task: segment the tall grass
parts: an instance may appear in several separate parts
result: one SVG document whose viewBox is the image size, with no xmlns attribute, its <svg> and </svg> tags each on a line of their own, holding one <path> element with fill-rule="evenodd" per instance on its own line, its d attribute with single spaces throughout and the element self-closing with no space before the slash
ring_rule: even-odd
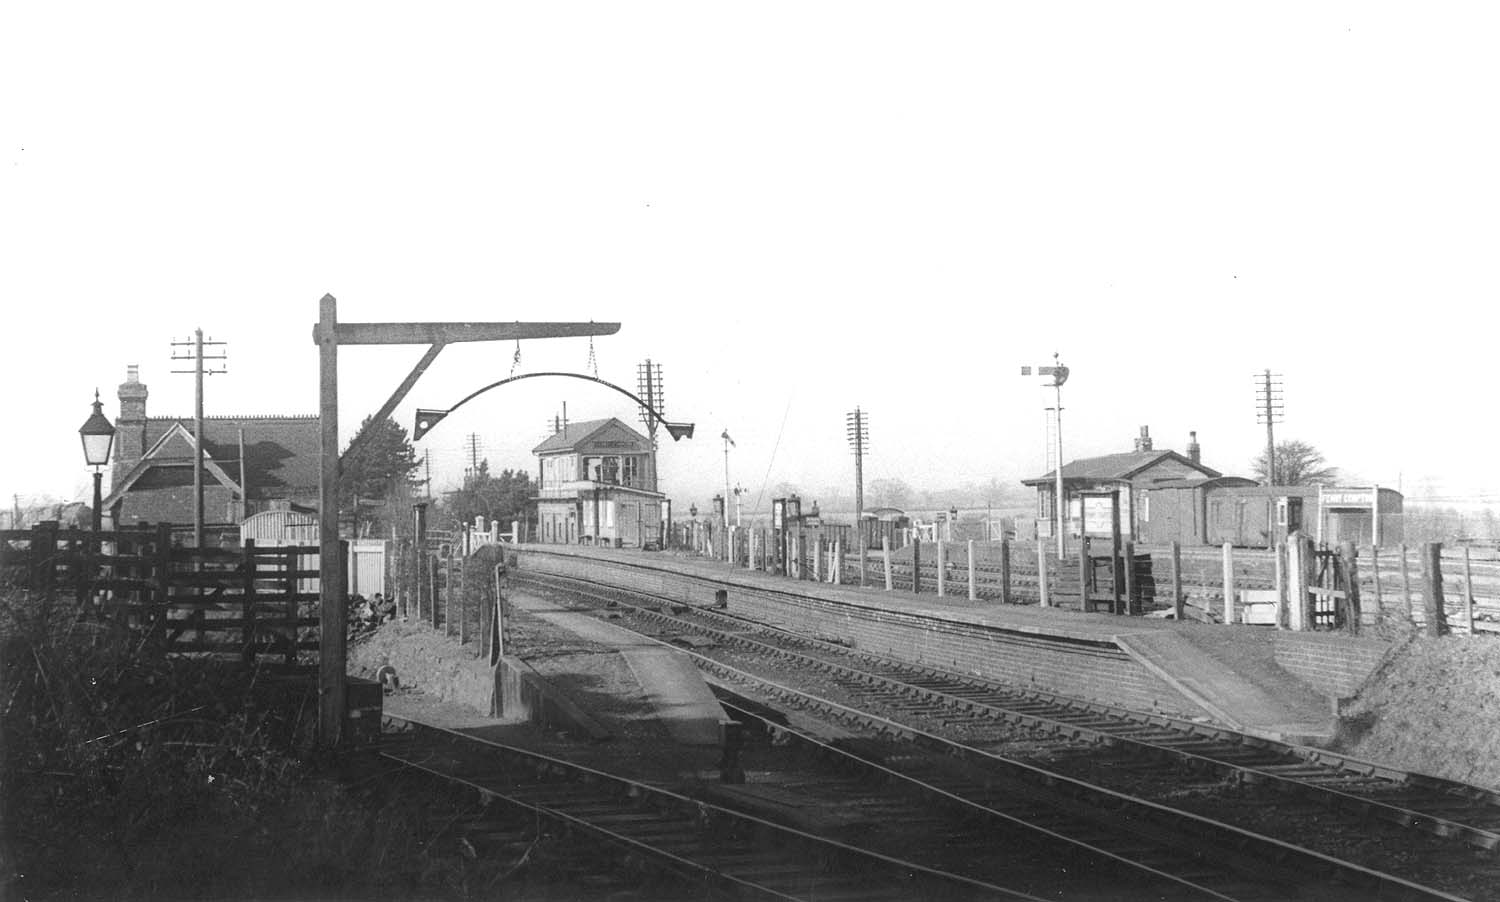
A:
<svg viewBox="0 0 1500 902">
<path fill-rule="evenodd" d="M 355 785 L 339 778 L 350 762 L 317 759 L 310 744 L 316 706 L 307 686 L 275 688 L 266 677 L 235 662 L 162 655 L 147 648 L 137 634 L 122 627 L 79 621 L 68 611 L 47 616 L 21 592 L 0 593 L 0 898 L 242 898 L 247 896 L 406 897 L 433 874 L 426 814 L 417 800 L 388 793 L 389 781 L 375 778 Z"/>
</svg>

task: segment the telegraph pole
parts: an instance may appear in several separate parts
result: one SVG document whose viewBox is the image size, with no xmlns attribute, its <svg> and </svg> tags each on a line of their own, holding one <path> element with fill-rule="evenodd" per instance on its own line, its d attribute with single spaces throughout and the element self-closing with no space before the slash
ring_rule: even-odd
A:
<svg viewBox="0 0 1500 902">
<path fill-rule="evenodd" d="M 656 411 L 663 415 L 665 414 L 661 365 L 648 358 L 638 367 L 637 393 L 646 403 L 646 407 L 639 410 L 639 416 L 646 427 L 651 449 L 649 456 L 649 486 L 654 491 L 659 491 L 657 472 L 657 437 L 658 421 L 651 411 Z"/>
<path fill-rule="evenodd" d="M 863 514 L 864 510 L 862 465 L 865 448 L 869 441 L 867 419 L 858 405 L 854 411 L 846 415 L 846 429 L 849 441 L 855 456 L 855 481 L 857 565 L 861 587 L 867 585 L 865 559 L 868 540 L 863 528 Z"/>
<path fill-rule="evenodd" d="M 1281 377 L 1267 369 L 1255 377 L 1258 381 L 1257 394 L 1257 420 L 1264 423 L 1266 427 L 1266 486 L 1277 485 L 1277 478 L 1274 433 L 1274 424 L 1284 420 L 1284 412 Z"/>
<path fill-rule="evenodd" d="M 216 369 L 203 367 L 205 360 L 222 361 L 227 359 L 227 355 L 222 353 L 205 357 L 204 346 L 218 347 L 227 344 L 221 341 L 204 341 L 202 328 L 197 328 L 192 339 L 172 342 L 174 361 L 194 361 L 194 368 L 190 370 L 173 370 L 172 373 L 193 373 L 195 378 L 194 455 L 193 467 L 194 529 L 194 548 L 204 547 L 204 498 L 203 491 L 204 419 L 204 375 L 227 373 L 227 366 Z M 191 352 L 177 353 L 176 348 L 191 348 Z"/>
</svg>

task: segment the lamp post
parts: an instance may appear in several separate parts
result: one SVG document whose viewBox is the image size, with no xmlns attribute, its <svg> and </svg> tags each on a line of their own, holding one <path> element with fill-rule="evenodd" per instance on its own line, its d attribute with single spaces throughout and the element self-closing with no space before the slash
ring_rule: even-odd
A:
<svg viewBox="0 0 1500 902">
<path fill-rule="evenodd" d="M 96 539 L 102 528 L 102 467 L 108 463 L 115 431 L 114 427 L 102 412 L 102 405 L 97 388 L 93 412 L 80 428 L 79 432 L 87 465 L 95 468 L 93 475 L 93 493 L 92 526 Z"/>
</svg>

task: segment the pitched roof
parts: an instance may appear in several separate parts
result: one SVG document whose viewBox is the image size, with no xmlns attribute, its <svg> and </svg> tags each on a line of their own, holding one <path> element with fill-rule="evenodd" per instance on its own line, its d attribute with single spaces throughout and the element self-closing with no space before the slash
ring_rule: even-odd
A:
<svg viewBox="0 0 1500 902">
<path fill-rule="evenodd" d="M 276 498 L 316 491 L 319 484 L 321 452 L 320 422 L 318 416 L 215 416 L 204 419 L 204 448 L 210 461 L 215 462 L 235 484 L 240 478 L 240 429 L 244 431 L 244 475 L 248 496 L 253 499 Z M 152 450 L 177 426 L 191 433 L 192 418 L 152 417 L 146 420 L 145 447 Z M 192 457 L 152 456 L 149 449 L 137 466 L 166 465 L 190 466 Z"/>
<path fill-rule="evenodd" d="M 597 433 L 612 424 L 616 425 L 643 443 L 650 443 L 647 438 L 617 418 L 609 418 L 568 423 L 561 431 L 554 434 L 532 449 L 533 453 L 538 454 L 571 450 L 583 444 Z"/>
<path fill-rule="evenodd" d="M 1208 477 L 1220 477 L 1219 472 L 1195 462 L 1175 451 L 1155 451 L 1124 452 L 1096 457 L 1073 460 L 1063 466 L 1062 475 L 1065 480 L 1127 480 L 1165 459 L 1174 460 L 1201 472 Z M 1049 471 L 1044 475 L 1021 481 L 1025 485 L 1045 484 L 1055 479 L 1055 471 Z"/>
</svg>

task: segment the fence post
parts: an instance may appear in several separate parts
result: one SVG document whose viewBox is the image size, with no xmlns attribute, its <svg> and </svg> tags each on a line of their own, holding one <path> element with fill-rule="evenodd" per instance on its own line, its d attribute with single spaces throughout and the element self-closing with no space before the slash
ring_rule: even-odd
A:
<svg viewBox="0 0 1500 902">
<path fill-rule="evenodd" d="M 912 590 L 913 594 L 920 594 L 920 584 L 921 580 L 920 567 L 920 550 L 921 544 L 920 539 L 914 536 L 911 546 L 912 548 Z"/>
<path fill-rule="evenodd" d="M 1283 630 L 1287 628 L 1287 596 L 1286 573 L 1286 543 L 1278 542 L 1273 545 L 1274 581 L 1274 590 L 1276 594 L 1275 625 L 1276 629 Z"/>
<path fill-rule="evenodd" d="M 1352 540 L 1340 543 L 1339 552 L 1346 575 L 1346 593 L 1345 602 L 1347 619 L 1351 635 L 1358 636 L 1362 614 L 1360 600 L 1357 559 L 1357 551 Z"/>
<path fill-rule="evenodd" d="M 1012 577 L 1011 569 L 1011 546 L 1009 538 L 1002 538 L 1000 548 L 1000 578 L 1001 582 L 1000 597 L 1001 603 L 1007 605 L 1014 603 L 1014 599 L 1011 581 Z"/>
<path fill-rule="evenodd" d="M 155 541 L 155 593 L 156 609 L 150 613 L 152 617 L 151 634 L 164 644 L 167 630 L 167 616 L 170 603 L 170 581 L 172 565 L 171 534 L 170 524 L 162 523 L 157 525 Z"/>
<path fill-rule="evenodd" d="M 968 600 L 977 600 L 976 568 L 975 557 L 976 542 L 972 538 L 967 541 L 967 566 Z"/>
<path fill-rule="evenodd" d="M 1234 607 L 1235 581 L 1233 565 L 1233 552 L 1231 543 L 1227 541 L 1222 544 L 1222 575 L 1224 595 L 1224 623 L 1231 625 L 1234 621 Z"/>
<path fill-rule="evenodd" d="M 1471 636 L 1474 632 L 1474 597 L 1469 546 L 1464 546 L 1464 577 L 1465 595 L 1463 609 L 1463 616 L 1466 630 Z"/>
<path fill-rule="evenodd" d="M 255 582 L 256 568 L 254 555 L 255 551 L 255 543 L 253 539 L 246 539 L 242 551 L 241 573 L 242 579 L 241 589 L 242 593 L 242 663 L 247 667 L 253 664 L 254 660 L 253 644 L 254 640 L 255 598 Z"/>
<path fill-rule="evenodd" d="M 1039 606 L 1045 608 L 1050 606 L 1048 579 L 1048 570 L 1046 548 L 1046 544 L 1042 536 L 1038 535 L 1036 542 L 1036 549 L 1039 597 Z"/>
<path fill-rule="evenodd" d="M 1085 534 L 1080 536 L 1079 547 L 1079 563 L 1080 611 L 1089 612 L 1088 594 L 1091 565 L 1089 551 L 1089 537 Z"/>
<path fill-rule="evenodd" d="M 818 582 L 822 582 L 823 549 L 824 543 L 822 535 L 818 535 L 813 538 L 815 544 L 812 565 L 812 571 L 813 581 Z"/>
<path fill-rule="evenodd" d="M 1181 621 L 1185 616 L 1185 601 L 1182 589 L 1182 576 L 1181 545 L 1179 541 L 1173 540 L 1170 547 L 1171 565 L 1171 583 L 1172 605 L 1174 619 Z"/>
<path fill-rule="evenodd" d="M 283 569 L 283 590 L 285 594 L 285 614 L 288 625 L 287 630 L 290 638 L 284 660 L 288 666 L 296 663 L 296 649 L 300 627 L 296 624 L 299 619 L 299 603 L 296 596 L 299 590 L 299 581 L 296 575 L 299 565 L 299 557 L 295 546 L 287 546 L 284 551 Z M 321 646 L 321 631 L 319 641 Z"/>
<path fill-rule="evenodd" d="M 886 535 L 882 535 L 882 550 L 885 590 L 889 592 L 893 590 L 893 578 L 890 548 L 890 538 Z"/>
<path fill-rule="evenodd" d="M 1423 547 L 1424 579 L 1424 607 L 1426 623 L 1425 631 L 1428 636 L 1438 637 L 1449 633 L 1444 602 L 1441 560 L 1442 543 L 1425 543 Z"/>
<path fill-rule="evenodd" d="M 1380 572 L 1379 547 L 1372 545 L 1371 566 L 1374 588 L 1374 619 L 1377 624 L 1385 620 L 1384 611 L 1382 582 Z"/>
<path fill-rule="evenodd" d="M 439 564 L 438 556 L 434 554 L 428 556 L 427 564 L 429 609 L 431 626 L 436 630 L 440 625 L 439 593 L 437 583 Z"/>
<path fill-rule="evenodd" d="M 466 566 L 467 557 L 462 557 L 458 559 L 459 575 L 459 585 L 460 589 L 458 601 L 459 611 L 459 638 L 461 647 L 467 642 L 468 634 L 467 613 L 469 608 L 466 587 Z"/>
<path fill-rule="evenodd" d="M 1309 629 L 1308 604 L 1308 591 L 1314 576 L 1312 539 L 1299 531 L 1289 537 L 1287 545 L 1287 622 L 1289 630 L 1302 631 Z"/>
<path fill-rule="evenodd" d="M 940 537 L 937 542 L 937 553 L 936 557 L 937 569 L 937 596 L 944 597 L 946 593 L 946 572 L 947 562 L 945 548 L 945 543 Z"/>
<path fill-rule="evenodd" d="M 1407 553 L 1407 547 L 1404 543 L 1399 546 L 1400 558 L 1400 572 L 1402 584 L 1402 595 L 1405 619 L 1409 623 L 1413 621 L 1413 603 Z"/>
<path fill-rule="evenodd" d="M 1124 543 L 1124 568 L 1126 591 L 1126 608 L 1124 614 L 1133 615 L 1140 613 L 1139 585 L 1135 571 L 1135 557 L 1133 540 L 1129 540 Z"/>
</svg>

